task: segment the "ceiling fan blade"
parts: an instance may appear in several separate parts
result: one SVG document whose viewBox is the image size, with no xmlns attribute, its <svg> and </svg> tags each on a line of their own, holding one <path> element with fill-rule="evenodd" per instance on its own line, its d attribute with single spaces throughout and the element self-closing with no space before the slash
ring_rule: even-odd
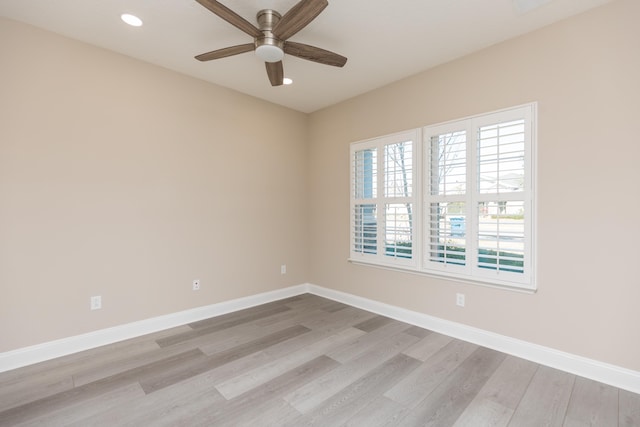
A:
<svg viewBox="0 0 640 427">
<path fill-rule="evenodd" d="M 272 86 L 279 86 L 283 84 L 283 79 L 284 75 L 283 68 L 283 64 L 281 60 L 277 62 L 265 62 L 267 73 Z"/>
<path fill-rule="evenodd" d="M 285 40 L 297 33 L 299 31 L 311 22 L 323 10 L 328 6 L 328 0 L 302 0 L 294 6 L 284 15 L 273 29 L 272 31 L 275 36 L 281 40 Z"/>
<path fill-rule="evenodd" d="M 219 2 L 214 0 L 195 0 L 199 3 L 221 18 L 253 37 L 260 37 L 264 34 L 252 24 Z"/>
<path fill-rule="evenodd" d="M 348 58 L 333 52 L 316 47 L 300 43 L 288 41 L 284 43 L 284 52 L 288 54 L 308 60 L 331 66 L 342 67 L 346 64 Z"/>
<path fill-rule="evenodd" d="M 206 53 L 195 56 L 195 59 L 202 61 L 208 61 L 235 55 L 255 50 L 255 46 L 254 43 L 250 43 L 246 44 L 238 45 L 216 50 Z"/>
</svg>

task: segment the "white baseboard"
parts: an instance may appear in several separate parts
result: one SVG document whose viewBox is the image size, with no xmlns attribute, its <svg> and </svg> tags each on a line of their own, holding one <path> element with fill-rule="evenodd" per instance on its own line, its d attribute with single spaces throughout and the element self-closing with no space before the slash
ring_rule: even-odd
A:
<svg viewBox="0 0 640 427">
<path fill-rule="evenodd" d="M 640 393 L 640 372 L 594 360 L 487 331 L 394 306 L 354 295 L 313 285 L 308 285 L 308 292 L 320 296 L 392 318 L 452 337 L 476 344 L 580 376 L 607 384 L 636 393 Z"/>
<path fill-rule="evenodd" d="M 9 370 L 154 332 L 243 309 L 289 297 L 305 293 L 310 293 L 337 301 L 459 339 L 486 347 L 607 384 L 636 393 L 640 393 L 640 372 L 635 371 L 590 359 L 487 331 L 350 294 L 310 284 L 305 284 L 286 288 L 157 317 L 37 345 L 11 351 L 0 354 L 0 372 Z"/>
<path fill-rule="evenodd" d="M 52 341 L 7 352 L 0 353 L 0 372 L 6 371 L 109 344 L 182 325 L 235 311 L 305 293 L 307 293 L 308 285 L 300 285 L 254 295 L 152 318 L 130 323 L 58 340 Z"/>
</svg>

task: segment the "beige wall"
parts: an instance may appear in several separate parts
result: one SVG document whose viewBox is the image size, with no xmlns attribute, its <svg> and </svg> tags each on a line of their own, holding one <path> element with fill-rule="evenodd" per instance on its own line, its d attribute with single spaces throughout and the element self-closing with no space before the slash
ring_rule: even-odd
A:
<svg viewBox="0 0 640 427">
<path fill-rule="evenodd" d="M 305 282 L 308 278 L 307 187 L 307 116 L 113 53 L 0 18 L 0 352 Z M 89 311 L 89 297 L 102 295 L 103 310 Z M 201 291 L 191 291 L 191 280 L 201 279 Z M 280 264 L 288 264 L 288 275 L 280 276 Z"/>
<path fill-rule="evenodd" d="M 310 282 L 505 335 L 640 371 L 640 282 L 639 275 L 640 147 L 638 127 L 640 120 L 640 1 L 622 0 L 442 66 L 313 114 L 310 123 L 310 169 L 311 267 Z M 349 192 L 349 142 L 503 108 L 533 101 L 539 102 L 538 175 L 538 293 L 530 295 L 349 264 Z M 455 292 L 466 293 L 466 308 L 455 307 Z M 429 49 L 429 43 L 422 44 L 420 49 Z"/>
</svg>

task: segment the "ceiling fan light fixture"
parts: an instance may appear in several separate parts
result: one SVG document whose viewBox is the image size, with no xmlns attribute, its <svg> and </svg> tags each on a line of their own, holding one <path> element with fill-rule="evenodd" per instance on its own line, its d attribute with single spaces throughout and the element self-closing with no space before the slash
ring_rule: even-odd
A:
<svg viewBox="0 0 640 427">
<path fill-rule="evenodd" d="M 256 47 L 255 52 L 258 57 L 262 60 L 266 62 L 278 62 L 282 60 L 284 56 L 284 51 L 280 47 L 273 45 L 268 44 L 264 44 Z"/>
</svg>

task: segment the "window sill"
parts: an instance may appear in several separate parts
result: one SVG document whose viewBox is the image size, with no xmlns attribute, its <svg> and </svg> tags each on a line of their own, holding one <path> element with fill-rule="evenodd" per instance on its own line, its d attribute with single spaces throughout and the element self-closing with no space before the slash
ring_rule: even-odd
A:
<svg viewBox="0 0 640 427">
<path fill-rule="evenodd" d="M 528 287 L 525 285 L 512 284 L 507 282 L 503 282 L 483 280 L 480 278 L 472 278 L 446 274 L 439 274 L 433 271 L 429 271 L 419 270 L 410 266 L 392 265 L 376 263 L 358 259 L 349 258 L 348 261 L 351 264 L 377 268 L 387 270 L 408 273 L 420 276 L 440 279 L 465 284 L 475 285 L 527 294 L 534 294 L 538 290 L 534 287 Z"/>
</svg>

